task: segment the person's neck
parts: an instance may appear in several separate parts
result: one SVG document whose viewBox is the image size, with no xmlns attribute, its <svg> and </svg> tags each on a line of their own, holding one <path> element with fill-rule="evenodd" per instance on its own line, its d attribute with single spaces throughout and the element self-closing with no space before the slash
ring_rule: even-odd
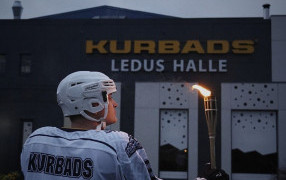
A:
<svg viewBox="0 0 286 180">
<path fill-rule="evenodd" d="M 98 122 L 88 120 L 84 119 L 80 119 L 82 120 L 77 120 L 72 122 L 71 124 L 71 128 L 76 129 L 80 129 L 89 130 L 96 129 L 97 126 L 101 124 Z"/>
</svg>

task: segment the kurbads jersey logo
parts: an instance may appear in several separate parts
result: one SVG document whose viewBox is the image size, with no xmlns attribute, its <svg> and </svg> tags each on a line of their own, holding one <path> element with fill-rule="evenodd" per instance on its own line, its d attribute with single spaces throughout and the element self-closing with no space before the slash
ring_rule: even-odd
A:
<svg viewBox="0 0 286 180">
<path fill-rule="evenodd" d="M 134 136 L 129 135 L 129 142 L 127 143 L 127 147 L 125 149 L 126 152 L 129 158 L 130 157 L 139 149 L 142 149 L 143 148 L 139 142 L 134 138 L 132 137 Z"/>
<path fill-rule="evenodd" d="M 93 162 L 92 160 L 88 158 L 84 159 L 84 160 L 79 157 L 73 157 L 55 156 L 50 154 L 46 154 L 35 152 L 31 152 L 30 154 L 28 168 L 28 172 L 41 173 L 49 174 L 50 175 L 67 177 L 78 178 L 91 179 L 93 176 Z"/>
</svg>

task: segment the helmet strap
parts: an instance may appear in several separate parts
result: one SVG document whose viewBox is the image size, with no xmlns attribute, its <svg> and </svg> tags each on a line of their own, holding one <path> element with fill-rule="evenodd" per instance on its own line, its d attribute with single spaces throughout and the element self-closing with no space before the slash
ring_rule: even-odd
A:
<svg viewBox="0 0 286 180">
<path fill-rule="evenodd" d="M 108 112 L 108 102 L 106 103 L 104 103 L 104 109 L 105 107 L 103 119 L 105 120 L 107 116 Z"/>
<path fill-rule="evenodd" d="M 96 131 L 104 130 L 106 127 L 106 123 L 107 122 L 103 121 L 98 125 L 97 124 Z"/>
<path fill-rule="evenodd" d="M 99 123 L 101 124 L 97 125 L 96 130 L 98 131 L 106 128 L 106 124 L 105 120 L 107 116 L 108 112 L 108 103 L 105 103 L 104 105 L 105 109 L 104 112 L 104 116 L 99 119 L 96 119 L 90 116 L 83 111 L 80 112 L 81 115 L 87 119 L 92 121 L 101 122 Z"/>
<path fill-rule="evenodd" d="M 91 121 L 94 121 L 99 122 L 103 119 L 102 118 L 98 119 L 96 119 L 88 115 L 83 111 L 81 111 L 80 114 L 85 118 Z"/>
</svg>

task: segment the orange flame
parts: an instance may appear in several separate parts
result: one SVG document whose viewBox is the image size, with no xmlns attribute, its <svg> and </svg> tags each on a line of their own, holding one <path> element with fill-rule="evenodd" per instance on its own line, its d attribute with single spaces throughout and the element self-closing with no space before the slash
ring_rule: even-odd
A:
<svg viewBox="0 0 286 180">
<path fill-rule="evenodd" d="M 207 97 L 211 95 L 211 91 L 210 91 L 207 89 L 199 85 L 194 85 L 193 84 L 192 89 L 196 89 L 199 90 L 200 93 L 205 97 Z"/>
</svg>

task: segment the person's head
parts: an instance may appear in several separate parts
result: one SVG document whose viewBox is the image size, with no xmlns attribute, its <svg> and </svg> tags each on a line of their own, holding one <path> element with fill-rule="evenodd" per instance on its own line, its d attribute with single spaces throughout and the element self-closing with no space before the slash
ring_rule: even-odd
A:
<svg viewBox="0 0 286 180">
<path fill-rule="evenodd" d="M 71 117 L 71 120 L 80 119 L 84 119 L 86 122 L 98 124 L 98 129 L 101 128 L 102 122 L 106 121 L 108 125 L 116 122 L 117 121 L 115 109 L 117 107 L 117 103 L 112 99 L 112 93 L 116 92 L 116 87 L 114 81 L 104 74 L 99 72 L 82 71 L 78 71 L 71 74 L 64 78 L 60 83 L 57 90 L 57 101 L 63 112 L 64 116 Z"/>
</svg>

